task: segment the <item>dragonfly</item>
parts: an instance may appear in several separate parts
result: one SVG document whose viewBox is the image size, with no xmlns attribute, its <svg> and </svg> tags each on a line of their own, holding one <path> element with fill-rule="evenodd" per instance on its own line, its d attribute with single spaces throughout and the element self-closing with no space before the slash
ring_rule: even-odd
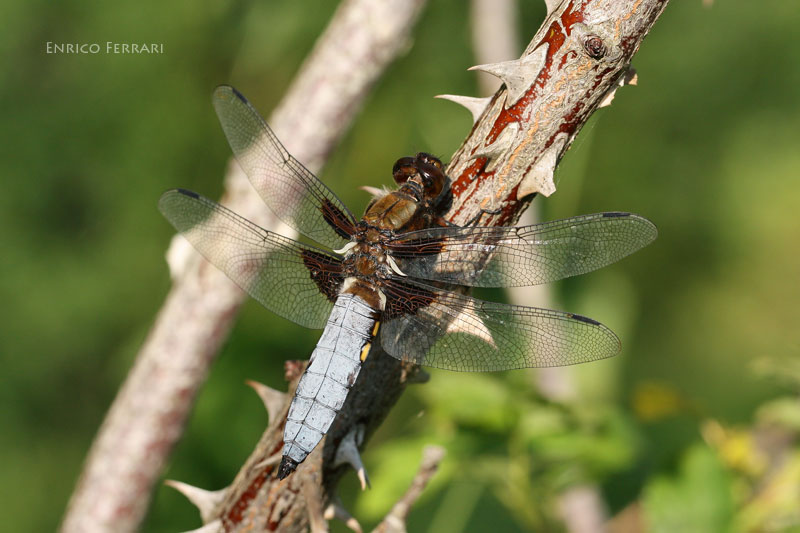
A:
<svg viewBox="0 0 800 533">
<path fill-rule="evenodd" d="M 628 212 L 606 212 L 517 227 L 453 226 L 442 217 L 453 198 L 441 160 L 427 153 L 398 159 L 391 172 L 398 188 L 380 193 L 370 201 L 362 218 L 357 219 L 338 197 L 285 149 L 253 106 L 232 86 L 219 86 L 213 94 L 213 104 L 233 153 L 261 198 L 280 220 L 320 246 L 305 244 L 260 227 L 200 194 L 183 189 L 168 190 L 160 198 L 159 207 L 164 216 L 202 255 L 267 309 L 300 325 L 323 331 L 294 395 L 285 424 L 282 458 L 277 473 L 282 480 L 292 473 L 322 440 L 342 407 L 376 338 L 387 354 L 402 361 L 454 371 L 489 371 L 570 365 L 607 358 L 620 352 L 620 341 L 611 330 L 597 321 L 574 313 L 480 300 L 469 295 L 465 287 L 510 287 L 540 284 L 596 270 L 632 253 L 653 241 L 658 231 L 648 219 Z"/>
</svg>

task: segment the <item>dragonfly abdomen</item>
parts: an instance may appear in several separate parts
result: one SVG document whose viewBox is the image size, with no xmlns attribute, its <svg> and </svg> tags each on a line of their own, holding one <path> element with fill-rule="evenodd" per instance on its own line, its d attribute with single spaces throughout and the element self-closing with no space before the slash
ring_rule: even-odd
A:
<svg viewBox="0 0 800 533">
<path fill-rule="evenodd" d="M 311 361 L 299 383 L 289 411 L 285 428 L 283 457 L 277 474 L 282 479 L 289 475 L 308 455 L 322 439 L 329 429 L 335 417 L 341 409 L 349 391 L 357 377 L 363 360 L 366 356 L 376 331 L 376 313 L 358 294 L 344 293 L 338 296 L 324 331 L 311 357 Z"/>
</svg>

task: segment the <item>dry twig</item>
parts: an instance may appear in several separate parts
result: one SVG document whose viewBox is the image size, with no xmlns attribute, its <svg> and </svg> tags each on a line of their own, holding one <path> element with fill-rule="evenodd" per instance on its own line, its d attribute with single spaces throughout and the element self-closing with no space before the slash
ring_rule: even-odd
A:
<svg viewBox="0 0 800 533">
<path fill-rule="evenodd" d="M 438 446 L 428 446 L 423 451 L 423 459 L 416 475 L 410 487 L 403 496 L 392 508 L 389 512 L 373 531 L 373 533 L 406 533 L 406 521 L 411 508 L 420 496 L 425 487 L 436 472 L 445 454 L 445 450 Z"/>
</svg>

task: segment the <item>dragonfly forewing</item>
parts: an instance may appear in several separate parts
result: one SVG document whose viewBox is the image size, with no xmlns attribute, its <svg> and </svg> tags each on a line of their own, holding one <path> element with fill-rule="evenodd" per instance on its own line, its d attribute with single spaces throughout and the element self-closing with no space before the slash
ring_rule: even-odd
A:
<svg viewBox="0 0 800 533">
<path fill-rule="evenodd" d="M 657 237 L 657 230 L 651 222 L 640 216 L 628 213 L 611 212 L 586 215 L 521 227 L 455 227 L 431 228 L 399 235 L 388 246 L 401 271 L 408 276 L 460 285 L 488 287 L 506 287 L 538 285 L 593 271 L 620 260 L 652 242 Z"/>
<path fill-rule="evenodd" d="M 332 249 L 338 249 L 349 240 L 349 236 L 356 221 L 352 214 L 336 195 L 286 150 L 266 123 L 252 106 L 240 93 L 230 86 L 220 86 L 214 92 L 213 103 L 223 129 L 236 158 L 256 190 L 264 201 L 282 221 L 302 234 Z"/>
<path fill-rule="evenodd" d="M 159 209 L 169 221 L 202 255 L 266 308 L 302 326 L 319 329 L 325 326 L 341 281 L 341 262 L 339 258 L 322 250 L 302 244 L 259 227 L 222 206 L 196 193 L 181 189 L 164 192 L 159 202 Z"/>
</svg>

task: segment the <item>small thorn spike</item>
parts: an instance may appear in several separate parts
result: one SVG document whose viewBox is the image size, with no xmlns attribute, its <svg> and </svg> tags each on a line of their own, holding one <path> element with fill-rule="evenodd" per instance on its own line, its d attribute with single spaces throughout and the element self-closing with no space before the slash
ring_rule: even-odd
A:
<svg viewBox="0 0 800 533">
<path fill-rule="evenodd" d="M 560 154 L 568 138 L 567 134 L 560 134 L 545 151 L 540 158 L 524 177 L 519 186 L 517 192 L 517 200 L 534 193 L 539 193 L 546 197 L 550 196 L 556 189 L 554 181 L 554 173 L 559 154 Z"/>
<path fill-rule="evenodd" d="M 287 395 L 286 394 L 261 383 L 251 380 L 247 380 L 246 384 L 255 390 L 256 392 L 262 400 L 267 410 L 270 424 L 277 418 L 287 399 Z"/>
<path fill-rule="evenodd" d="M 253 468 L 265 468 L 269 466 L 272 466 L 279 463 L 282 458 L 282 454 L 279 452 L 257 463 Z"/>
<path fill-rule="evenodd" d="M 435 96 L 435 98 L 447 100 L 451 101 L 460 105 L 467 109 L 472 114 L 473 120 L 473 124 L 477 121 L 487 108 L 492 99 L 491 97 L 478 98 L 458 95 L 443 94 Z"/>
<path fill-rule="evenodd" d="M 611 105 L 615 97 L 616 92 L 618 88 L 617 86 L 614 86 L 605 96 L 604 98 L 598 106 L 598 108 L 602 108 L 607 107 Z"/>
<path fill-rule="evenodd" d="M 177 236 L 172 240 L 166 253 L 166 259 L 169 269 L 172 281 L 182 279 L 185 273 L 188 269 L 192 259 L 195 255 L 190 243 L 184 238 Z"/>
<path fill-rule="evenodd" d="M 209 491 L 195 487 L 185 483 L 173 480 L 166 480 L 165 484 L 179 491 L 197 507 L 200 513 L 203 522 L 209 524 L 211 519 L 214 518 L 217 508 L 224 500 L 227 494 L 228 488 L 215 491 Z"/>
<path fill-rule="evenodd" d="M 600 108 L 610 106 L 618 89 L 627 85 L 636 86 L 638 82 L 638 75 L 635 69 L 630 67 L 614 86 L 606 93 L 606 95 L 597 108 Z"/>
<path fill-rule="evenodd" d="M 552 13 L 562 2 L 562 0 L 544 0 L 547 8 L 547 13 L 548 15 Z"/>
<path fill-rule="evenodd" d="M 312 475 L 310 476 L 303 476 L 300 485 L 300 489 L 305 501 L 305 509 L 309 520 L 309 524 L 311 533 L 328 533 L 329 529 L 328 524 L 324 516 L 323 503 L 323 493 L 322 488 L 316 479 L 317 476 Z"/>
<path fill-rule="evenodd" d="M 371 484 L 369 478 L 363 465 L 363 463 L 357 470 L 357 474 L 361 487 L 362 491 L 367 488 L 371 488 Z"/>
<path fill-rule="evenodd" d="M 503 155 L 507 153 L 509 149 L 514 143 L 520 131 L 520 127 L 518 122 L 512 122 L 505 127 L 495 141 L 488 146 L 480 146 L 474 155 L 477 157 L 486 157 L 490 160 L 486 168 L 487 173 L 493 171 L 503 160 Z"/>
<path fill-rule="evenodd" d="M 493 75 L 501 79 L 506 86 L 507 92 L 506 107 L 513 105 L 527 92 L 538 76 L 546 61 L 548 45 L 541 45 L 531 53 L 519 59 L 504 62 L 472 66 L 469 70 L 479 70 Z"/>
<path fill-rule="evenodd" d="M 186 533 L 221 533 L 223 530 L 221 519 L 217 519 L 212 522 L 206 524 L 200 528 L 193 530 L 185 532 Z"/>
<path fill-rule="evenodd" d="M 476 319 L 479 315 L 474 308 L 474 304 L 470 303 L 467 307 L 462 310 L 458 315 L 451 320 L 447 327 L 447 333 L 466 333 L 478 338 L 494 348 L 497 348 L 492 333 L 482 320 L 476 321 Z"/>
<path fill-rule="evenodd" d="M 327 520 L 331 520 L 335 518 L 345 523 L 348 528 L 357 533 L 362 533 L 362 529 L 359 523 L 344 507 L 340 499 L 337 494 L 325 510 L 324 517 Z"/>
<path fill-rule="evenodd" d="M 356 436 L 360 429 L 355 427 L 342 439 L 337 450 L 334 462 L 334 466 L 338 466 L 342 464 L 349 464 L 356 472 L 361 485 L 362 490 L 366 490 L 366 488 L 371 486 L 366 470 L 361 459 L 359 451 L 356 442 Z"/>
</svg>

